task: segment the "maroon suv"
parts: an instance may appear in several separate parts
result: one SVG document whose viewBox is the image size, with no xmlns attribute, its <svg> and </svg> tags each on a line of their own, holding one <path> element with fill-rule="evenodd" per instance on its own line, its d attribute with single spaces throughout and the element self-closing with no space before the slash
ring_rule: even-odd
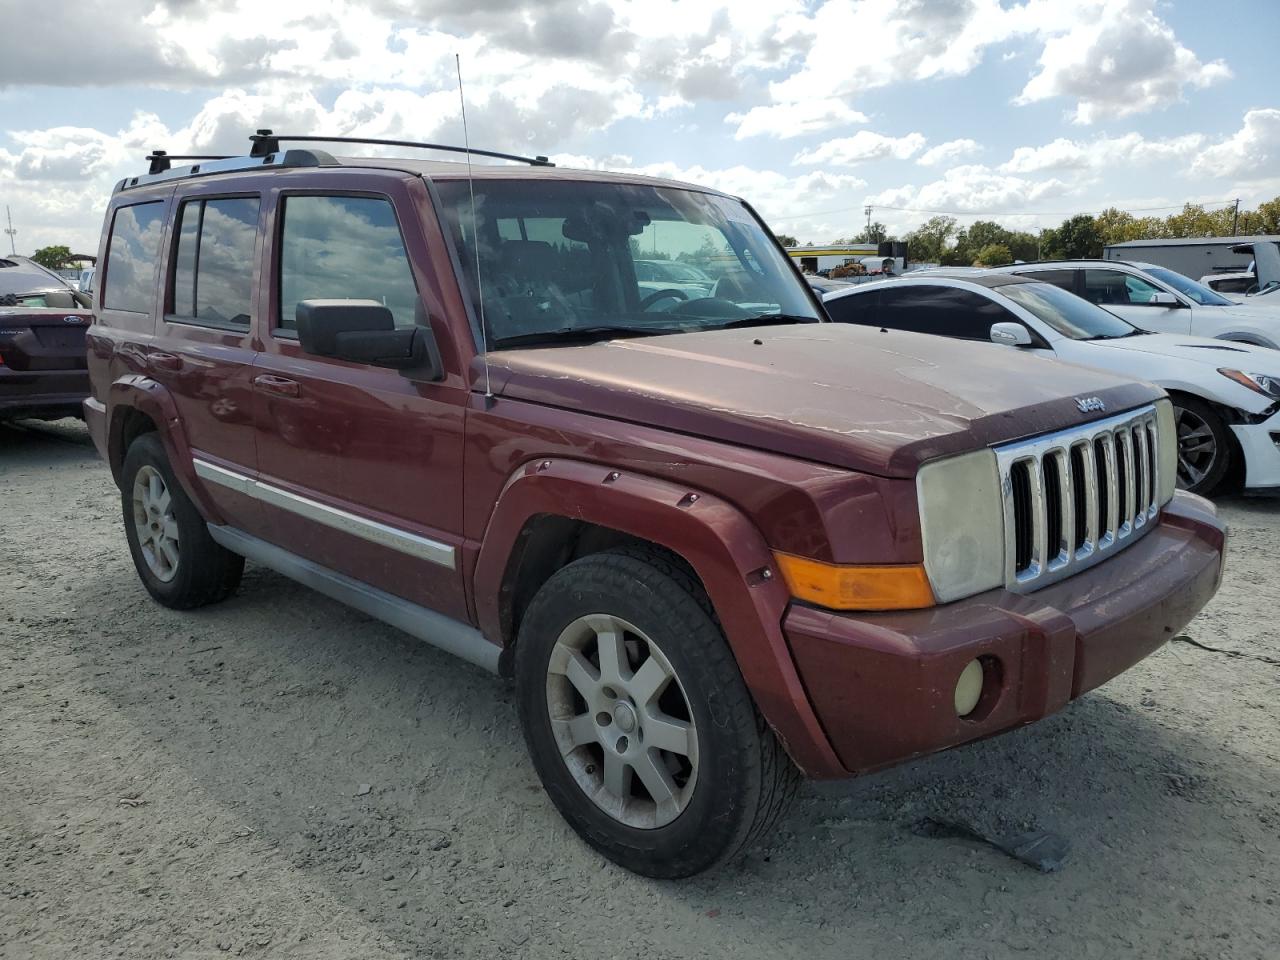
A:
<svg viewBox="0 0 1280 960">
<path fill-rule="evenodd" d="M 801 775 L 845 778 L 1024 725 L 1048 715 L 1152 653 L 1195 615 L 1220 584 L 1225 534 L 1207 501 L 1175 491 L 1175 436 L 1168 399 L 1153 385 L 941 339 L 831 324 L 768 230 L 744 202 L 706 189 L 643 177 L 530 166 L 466 164 L 359 158 L 290 149 L 263 133 L 250 156 L 139 176 L 120 183 L 108 207 L 100 253 L 100 308 L 88 342 L 94 395 L 84 405 L 94 438 L 121 487 L 125 530 L 141 581 L 160 603 L 183 609 L 222 600 L 235 589 L 247 557 L 514 681 L 531 759 L 556 807 L 587 841 L 625 867 L 656 876 L 687 876 L 728 858 L 774 822 Z M 698 267 L 712 287 L 640 285 L 634 263 L 668 258 Z"/>
</svg>

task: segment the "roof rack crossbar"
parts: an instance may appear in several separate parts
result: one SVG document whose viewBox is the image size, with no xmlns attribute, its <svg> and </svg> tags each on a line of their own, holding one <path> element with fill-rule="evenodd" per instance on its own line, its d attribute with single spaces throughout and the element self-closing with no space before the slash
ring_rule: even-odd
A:
<svg viewBox="0 0 1280 960">
<path fill-rule="evenodd" d="M 530 164 L 534 166 L 556 166 L 545 156 L 529 157 L 487 150 L 450 145 L 402 140 L 356 137 L 304 135 L 292 136 L 274 134 L 270 129 L 262 129 L 250 137 L 252 144 L 250 156 L 258 157 L 280 152 L 280 141 L 349 143 L 373 145 L 406 147 L 458 153 L 463 153 Z"/>
<path fill-rule="evenodd" d="M 148 173 L 153 174 L 161 173 L 170 170 L 172 161 L 189 161 L 220 160 L 231 159 L 226 155 L 171 155 L 163 150 L 156 149 L 150 154 L 146 158 L 150 165 Z"/>
</svg>

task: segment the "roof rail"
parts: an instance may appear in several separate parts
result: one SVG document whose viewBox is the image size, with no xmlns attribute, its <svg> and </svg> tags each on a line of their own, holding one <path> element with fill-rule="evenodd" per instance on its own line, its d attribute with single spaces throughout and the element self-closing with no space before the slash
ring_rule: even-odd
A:
<svg viewBox="0 0 1280 960">
<path fill-rule="evenodd" d="M 171 162 L 176 160 L 183 161 L 223 160 L 231 158 L 227 155 L 170 155 L 164 150 L 156 149 L 145 158 L 150 163 L 149 174 L 158 174 L 171 169 Z"/>
<path fill-rule="evenodd" d="M 237 156 L 205 158 L 201 157 L 171 156 L 159 151 L 148 157 L 152 165 L 147 174 L 127 178 L 117 183 L 114 193 L 159 182 L 214 174 L 267 168 L 314 167 L 327 167 L 340 165 L 338 161 L 324 150 L 292 149 L 284 152 L 252 157 Z M 167 161 L 181 159 L 202 161 L 187 167 L 172 168 Z"/>
<path fill-rule="evenodd" d="M 530 164 L 534 166 L 556 166 L 545 156 L 528 157 L 480 149 L 470 149 L 466 147 L 413 141 L 375 138 L 307 135 L 276 135 L 269 129 L 259 129 L 250 139 L 252 143 L 250 156 L 261 157 L 279 153 L 281 141 L 301 142 L 348 143 L 418 148 L 456 153 L 463 153 Z"/>
</svg>

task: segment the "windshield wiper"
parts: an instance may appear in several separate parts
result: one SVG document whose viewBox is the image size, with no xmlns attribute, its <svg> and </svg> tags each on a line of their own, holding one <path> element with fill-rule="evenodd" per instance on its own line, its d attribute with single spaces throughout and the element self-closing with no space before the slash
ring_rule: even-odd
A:
<svg viewBox="0 0 1280 960">
<path fill-rule="evenodd" d="M 818 317 L 783 314 L 764 313 L 753 316 L 735 319 L 711 328 L 720 330 L 756 326 L 781 325 L 788 325 L 800 323 L 814 323 L 821 322 Z"/>
<path fill-rule="evenodd" d="M 634 327 L 603 325 L 577 327 L 565 327 L 498 338 L 493 341 L 493 346 L 500 347 L 526 346 L 548 344 L 577 344 L 617 338 L 668 334 L 682 332 L 687 328 L 679 327 Z"/>
</svg>

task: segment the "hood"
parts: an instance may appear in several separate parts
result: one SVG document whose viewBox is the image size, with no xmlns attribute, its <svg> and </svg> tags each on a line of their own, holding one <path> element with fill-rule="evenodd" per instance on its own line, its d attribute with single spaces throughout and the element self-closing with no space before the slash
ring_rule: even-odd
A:
<svg viewBox="0 0 1280 960">
<path fill-rule="evenodd" d="M 567 408 L 885 476 L 911 477 L 924 460 L 1062 429 L 1138 406 L 1164 395 L 1158 387 L 1094 370 L 1033 357 L 998 346 L 854 325 L 823 323 L 704 332 L 608 341 L 587 345 L 498 351 L 489 354 L 492 389 L 502 397 Z M 1075 398 L 1100 398 L 1106 411 L 1083 415 Z"/>
<path fill-rule="evenodd" d="M 1094 345 L 1108 349 L 1147 354 L 1204 364 L 1213 368 L 1247 366 L 1251 372 L 1265 373 L 1272 369 L 1280 370 L 1280 354 L 1275 350 L 1243 343 L 1195 336 L 1184 336 L 1169 334 L 1146 334 L 1113 340 L 1089 341 Z"/>
<path fill-rule="evenodd" d="M 1219 316 L 1235 317 L 1265 324 L 1280 324 L 1280 297 L 1273 300 L 1268 294 L 1261 297 L 1247 295 L 1243 301 L 1232 302 L 1228 305 L 1195 305 L 1193 311 L 1220 311 Z"/>
</svg>

